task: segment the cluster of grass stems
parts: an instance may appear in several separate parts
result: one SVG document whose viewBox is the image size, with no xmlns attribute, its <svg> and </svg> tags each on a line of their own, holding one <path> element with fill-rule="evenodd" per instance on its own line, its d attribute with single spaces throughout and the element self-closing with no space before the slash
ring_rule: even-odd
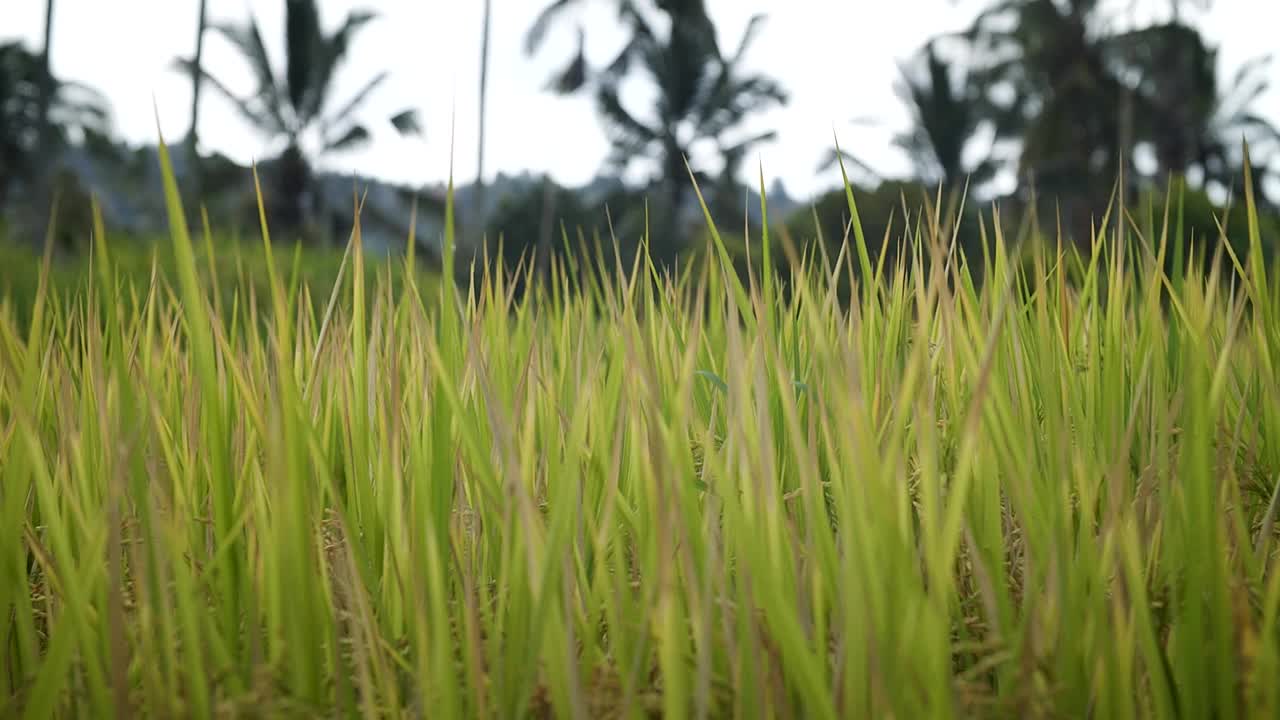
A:
<svg viewBox="0 0 1280 720">
<path fill-rule="evenodd" d="M 677 274 L 659 273 L 647 259 L 587 276 L 569 260 L 553 260 L 548 278 L 517 299 L 508 274 L 477 265 L 470 286 L 455 282 L 451 221 L 446 225 L 444 278 L 426 292 L 410 274 L 394 293 L 385 272 L 367 277 L 357 211 L 343 281 L 320 303 L 266 258 L 270 288 L 222 301 L 198 271 L 195 243 L 163 152 L 177 278 L 124 283 L 98 224 L 93 275 L 75 295 L 41 291 L 24 337 L 10 314 L 0 315 L 0 715 L 31 717 L 899 717 L 1276 717 L 1280 710 L 1280 577 L 1275 527 L 1280 449 L 1280 287 L 1263 263 L 1256 221 L 1246 259 L 1215 243 L 1214 263 L 1182 266 L 1182 233 L 1168 209 L 1143 224 L 1117 205 L 1101 217 L 1090 248 L 1035 241 L 1015 251 L 994 222 L 984 228 L 981 258 L 958 251 L 935 211 L 911 217 L 892 263 L 870 256 L 850 192 L 851 231 L 839 255 L 805 254 L 782 287 L 766 233 L 762 265 L 740 279 L 713 229 L 710 262 Z M 835 295 L 841 277 L 855 288 L 847 307 Z"/>
</svg>

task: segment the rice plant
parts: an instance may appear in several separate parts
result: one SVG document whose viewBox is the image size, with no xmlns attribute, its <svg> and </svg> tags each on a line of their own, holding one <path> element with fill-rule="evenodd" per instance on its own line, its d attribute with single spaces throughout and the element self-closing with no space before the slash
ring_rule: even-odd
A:
<svg viewBox="0 0 1280 720">
<path fill-rule="evenodd" d="M 1101 217 L 1089 248 L 1006 238 L 996 217 L 984 219 L 981 257 L 966 256 L 928 207 L 905 219 L 892 262 L 867 249 L 850 191 L 851 232 L 838 254 L 798 253 L 784 283 L 766 231 L 760 265 L 740 276 L 712 227 L 709 261 L 675 274 L 659 271 L 643 251 L 633 265 L 589 275 L 564 259 L 517 297 L 510 274 L 493 267 L 458 268 L 447 222 L 443 279 L 429 288 L 366 268 L 357 209 L 341 281 L 321 299 L 263 253 L 269 283 L 221 299 L 196 267 L 208 234 L 193 236 L 163 152 L 176 271 L 136 283 L 118 273 L 98 222 L 93 274 L 76 293 L 40 291 L 24 334 L 10 312 L 0 313 L 0 715 L 7 717 L 899 717 L 1275 717 L 1280 711 L 1280 579 L 1276 522 L 1280 443 L 1280 284 L 1264 262 L 1256 218 L 1245 258 L 1209 238 L 1180 238 L 1175 207 L 1144 223 L 1117 205 Z M 1212 261 L 1165 272 L 1169 252 L 1195 241 Z"/>
</svg>

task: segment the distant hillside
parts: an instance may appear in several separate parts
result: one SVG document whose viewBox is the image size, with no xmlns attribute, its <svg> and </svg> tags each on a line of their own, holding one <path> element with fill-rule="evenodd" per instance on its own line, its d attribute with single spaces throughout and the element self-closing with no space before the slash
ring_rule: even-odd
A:
<svg viewBox="0 0 1280 720">
<path fill-rule="evenodd" d="M 372 252 L 399 252 L 406 240 L 415 197 L 418 204 L 416 232 L 420 248 L 437 255 L 441 247 L 446 185 L 438 182 L 419 189 L 384 182 L 377 179 L 341 173 L 321 173 L 318 178 L 323 207 L 329 212 L 331 233 L 337 243 L 345 241 L 350 222 L 353 189 L 366 194 L 362 230 L 365 246 Z M 62 199 L 64 209 L 77 198 L 96 197 L 109 229 L 135 235 L 162 234 L 168 230 L 157 146 L 146 145 L 134 148 L 119 147 L 105 153 L 77 147 L 67 151 L 58 165 L 77 180 L 76 196 Z M 251 168 L 216 153 L 203 158 L 205 190 L 201 198 L 219 232 L 255 236 L 258 230 Z M 488 219 L 505 199 L 535 190 L 543 181 L 543 175 L 525 171 L 517 174 L 499 173 L 485 188 L 483 215 Z M 478 190 L 473 181 L 455 188 L 455 215 L 462 243 L 471 240 L 477 216 Z M 589 208 L 627 189 L 618 178 L 601 176 L 582 186 L 569 188 Z M 194 213 L 190 178 L 191 162 L 184 148 L 176 145 L 170 152 L 173 168 L 188 207 Z M 781 218 L 802 207 L 778 181 L 768 190 L 770 216 Z M 48 198 L 32 200 L 15 196 L 12 208 L 5 208 L 7 218 L 34 207 L 48 208 Z M 27 212 L 25 234 L 41 237 L 47 213 Z M 757 191 L 743 189 L 747 212 L 753 223 L 760 220 L 760 200 Z M 695 197 L 690 197 L 682 213 L 684 222 L 700 225 L 702 214 Z M 265 179 L 272 170 L 270 162 L 261 164 L 258 173 Z M 11 227 L 23 228 L 21 223 L 11 223 Z"/>
</svg>

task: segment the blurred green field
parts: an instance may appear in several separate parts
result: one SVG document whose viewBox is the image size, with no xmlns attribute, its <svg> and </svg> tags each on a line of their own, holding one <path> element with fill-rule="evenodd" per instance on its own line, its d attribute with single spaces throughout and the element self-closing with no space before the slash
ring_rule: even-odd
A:
<svg viewBox="0 0 1280 720">
<path fill-rule="evenodd" d="M 265 250 L 261 241 L 215 236 L 207 243 L 198 244 L 194 259 L 196 272 L 207 295 L 228 309 L 253 302 L 256 308 L 265 309 L 266 299 L 270 297 Z M 0 240 L 0 313 L 7 314 L 19 329 L 27 329 L 39 293 L 44 252 L 35 243 Z M 176 285 L 177 261 L 169 238 L 115 237 L 106 231 L 113 272 L 123 287 L 140 289 L 151 287 L 153 274 L 158 282 L 171 287 Z M 340 277 L 345 248 L 290 247 L 277 245 L 272 249 L 273 261 L 281 270 L 283 280 L 291 287 L 307 287 L 314 312 L 322 311 Z M 68 303 L 80 299 L 95 281 L 94 257 L 86 241 L 86 247 L 51 253 L 47 279 L 50 295 Z M 406 265 L 398 255 L 370 255 L 367 260 L 370 274 L 387 273 L 392 289 L 398 292 L 405 284 Z M 416 286 L 429 290 L 438 285 L 438 271 L 422 264 L 416 265 Z M 120 296 L 116 301 L 135 307 L 146 297 Z"/>
</svg>

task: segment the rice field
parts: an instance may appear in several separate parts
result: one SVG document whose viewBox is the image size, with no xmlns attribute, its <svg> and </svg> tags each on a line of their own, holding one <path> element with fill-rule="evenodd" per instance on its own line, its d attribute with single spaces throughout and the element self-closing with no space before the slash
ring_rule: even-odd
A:
<svg viewBox="0 0 1280 720">
<path fill-rule="evenodd" d="M 1089 247 L 1065 247 L 1049 238 L 1015 244 L 987 211 L 980 256 L 961 253 L 941 214 L 923 207 L 896 231 L 903 248 L 890 262 L 869 251 L 849 192 L 852 228 L 839 253 L 801 252 L 783 278 L 766 234 L 760 265 L 741 277 L 713 230 L 708 263 L 664 274 L 646 260 L 592 274 L 559 258 L 535 291 L 516 296 L 510 275 L 478 265 L 460 273 L 447 229 L 443 277 L 428 287 L 366 268 L 357 216 L 341 281 L 323 298 L 264 253 L 269 283 L 223 299 L 196 265 L 208 236 L 190 229 L 171 173 L 166 174 L 175 270 L 138 283 L 118 273 L 99 225 L 92 274 L 75 293 L 40 292 L 24 333 L 11 311 L 0 312 L 0 717 L 123 717 L 1220 718 L 1280 716 L 1280 535 L 1276 528 L 1280 466 L 1280 289 L 1254 218 L 1249 254 L 1181 233 L 1176 206 L 1140 218 L 1116 205 L 1104 214 Z M 1192 243 L 1212 262 L 1180 262 Z"/>
</svg>

